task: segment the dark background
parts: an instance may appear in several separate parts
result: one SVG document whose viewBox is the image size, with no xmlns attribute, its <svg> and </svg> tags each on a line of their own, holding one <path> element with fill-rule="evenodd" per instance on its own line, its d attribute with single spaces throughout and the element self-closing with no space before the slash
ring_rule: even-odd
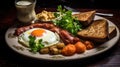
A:
<svg viewBox="0 0 120 67">
<path fill-rule="evenodd" d="M 119 6 L 120 2 L 117 2 L 120 0 L 66 0 L 67 2 L 68 3 L 64 2 L 66 3 L 61 2 L 61 0 L 37 0 L 37 4 L 36 5 L 40 7 L 57 7 L 57 5 L 61 4 L 65 4 L 72 7 L 77 8 L 95 8 L 99 9 L 97 8 L 102 9 L 119 9 L 120 8 L 120 4 Z M 2 0 L 0 3 L 0 10 L 6 9 L 5 10 L 12 8 L 14 8 L 14 1 L 16 0 Z"/>
<path fill-rule="evenodd" d="M 118 67 L 117 65 L 119 65 L 119 67 L 120 67 L 120 62 L 119 61 L 120 55 L 120 51 L 119 47 L 120 45 L 120 41 L 110 50 L 104 53 L 97 56 L 94 56 L 86 59 L 74 61 L 72 63 L 71 61 L 67 62 L 68 61 L 60 62 L 48 62 L 42 61 L 31 59 L 27 57 L 25 57 L 14 52 L 5 44 L 4 35 L 8 27 L 12 25 L 12 23 L 11 22 L 15 19 L 11 19 L 15 17 L 15 13 L 14 9 L 12 12 L 12 8 L 13 9 L 15 8 L 14 4 L 14 0 L 2 0 L 0 3 L 0 35 L 1 33 L 0 38 L 0 46 L 1 44 L 0 51 L 0 67 L 21 67 L 26 66 L 28 67 L 29 65 L 38 66 L 44 66 L 42 65 L 46 66 L 46 63 L 50 65 L 55 64 L 61 65 L 65 64 L 70 65 L 76 65 L 76 64 L 82 67 L 81 65 L 86 65 L 87 63 L 88 67 L 92 62 L 93 67 L 95 65 L 99 65 L 94 67 L 101 67 L 99 66 L 104 67 L 106 65 L 108 65 L 107 67 L 111 67 L 109 65 L 116 64 L 116 66 L 112 66 L 114 67 Z M 70 2 L 66 3 L 64 3 L 59 0 L 37 0 L 37 4 L 36 4 L 37 6 L 36 7 L 46 8 L 47 7 L 57 7 L 57 5 L 63 4 L 76 8 L 87 8 L 87 9 L 89 8 L 104 9 L 102 10 L 107 9 L 119 9 L 115 11 L 116 10 L 111 10 L 111 13 L 116 13 L 113 18 L 109 17 L 107 18 L 109 19 L 113 19 L 112 22 L 114 22 L 118 27 L 120 24 L 119 25 L 120 19 L 119 18 L 120 14 L 120 9 L 119 11 L 120 6 L 120 2 L 117 2 L 120 0 L 93 0 L 95 1 L 89 0 L 66 0 Z M 104 12 L 110 12 L 108 11 L 110 10 L 106 11 Z M 11 10 L 11 13 L 10 11 Z"/>
</svg>

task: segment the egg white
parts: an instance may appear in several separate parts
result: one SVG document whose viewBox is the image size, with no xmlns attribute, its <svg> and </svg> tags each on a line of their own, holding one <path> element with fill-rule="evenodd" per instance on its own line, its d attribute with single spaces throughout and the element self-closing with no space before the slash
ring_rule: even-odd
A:
<svg viewBox="0 0 120 67">
<path fill-rule="evenodd" d="M 38 37 L 36 37 L 35 42 L 38 42 L 38 40 L 42 39 L 42 43 L 44 46 L 45 47 L 46 47 L 54 45 L 60 41 L 60 38 L 58 34 L 46 29 L 43 30 L 45 30 L 45 31 L 42 36 Z M 18 36 L 18 42 L 22 44 L 27 47 L 29 47 L 29 36 L 30 36 L 32 31 L 39 29 L 43 29 L 44 28 L 35 28 L 28 30 L 24 32 Z"/>
</svg>

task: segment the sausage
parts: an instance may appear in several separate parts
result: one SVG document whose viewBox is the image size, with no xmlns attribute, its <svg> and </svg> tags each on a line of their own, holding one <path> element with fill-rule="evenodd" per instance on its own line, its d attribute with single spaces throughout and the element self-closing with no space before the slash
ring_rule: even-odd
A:
<svg viewBox="0 0 120 67">
<path fill-rule="evenodd" d="M 14 34 L 18 36 L 22 33 L 26 31 L 27 30 L 34 28 L 44 28 L 49 30 L 53 32 L 55 32 L 60 36 L 62 40 L 65 44 L 69 44 L 69 43 L 73 44 L 79 41 L 79 38 L 77 37 L 75 37 L 72 35 L 66 30 L 64 30 L 58 27 L 51 23 L 34 23 L 36 24 L 32 24 L 28 26 L 21 27 L 16 29 Z"/>
<path fill-rule="evenodd" d="M 64 43 L 68 44 L 69 43 L 73 44 L 79 41 L 81 40 L 77 37 L 71 36 L 73 35 L 68 32 L 69 31 L 63 30 L 61 30 L 60 33 L 60 35 Z"/>
<path fill-rule="evenodd" d="M 24 26 L 16 29 L 14 35 L 18 35 L 17 36 L 26 31 L 27 30 L 34 28 L 41 28 L 50 29 L 56 26 L 52 25 L 54 24 L 48 23 L 34 23 L 36 24 L 32 24 L 28 26 Z"/>
</svg>

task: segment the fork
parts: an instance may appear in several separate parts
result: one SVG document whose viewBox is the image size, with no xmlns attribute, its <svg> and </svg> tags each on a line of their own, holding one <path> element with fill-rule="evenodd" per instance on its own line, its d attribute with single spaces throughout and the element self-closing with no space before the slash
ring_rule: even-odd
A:
<svg viewBox="0 0 120 67">
<path fill-rule="evenodd" d="M 107 16 L 113 17 L 112 16 L 114 15 L 110 13 L 102 13 L 96 12 L 96 15 Z M 65 9 L 70 10 L 74 12 L 78 12 L 79 11 L 75 9 L 67 6 L 64 6 Z"/>
</svg>

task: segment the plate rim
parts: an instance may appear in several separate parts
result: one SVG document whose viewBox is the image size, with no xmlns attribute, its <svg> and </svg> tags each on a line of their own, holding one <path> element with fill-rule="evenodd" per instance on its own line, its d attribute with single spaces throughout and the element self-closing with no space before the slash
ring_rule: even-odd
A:
<svg viewBox="0 0 120 67">
<path fill-rule="evenodd" d="M 115 37 L 118 39 L 114 42 L 114 44 L 109 47 L 103 50 L 93 54 L 88 54 L 87 56 L 84 56 L 84 57 L 68 58 L 68 59 L 64 59 L 64 58 L 61 59 L 61 58 L 58 58 L 58 59 L 53 59 L 53 58 L 49 59 L 47 58 L 34 57 L 34 56 L 30 56 L 20 52 L 18 50 L 13 49 L 13 47 L 10 46 L 10 43 L 7 42 L 7 37 L 8 37 L 7 33 L 8 33 L 8 31 L 12 27 L 8 28 L 8 30 L 6 31 L 6 33 L 5 33 L 5 40 L 7 44 L 11 49 L 14 50 L 15 52 L 28 57 L 30 57 L 30 58 L 34 58 L 39 60 L 61 61 L 62 60 L 63 61 L 63 60 L 75 60 L 75 59 L 84 59 L 84 58 L 91 57 L 91 56 L 94 56 L 102 53 L 110 49 L 110 48 L 112 48 L 118 41 L 120 36 L 119 28 L 115 24 L 109 20 L 103 17 L 100 16 L 94 15 L 101 18 L 106 19 L 109 23 L 112 23 L 116 27 L 116 30 L 117 32 Z M 69 57 L 69 56 L 65 56 L 65 57 Z M 58 54 L 57 56 L 59 56 Z M 108 41 L 107 42 L 108 42 Z M 54 56 L 55 56 L 55 55 Z M 70 57 L 71 57 L 71 56 Z"/>
</svg>

